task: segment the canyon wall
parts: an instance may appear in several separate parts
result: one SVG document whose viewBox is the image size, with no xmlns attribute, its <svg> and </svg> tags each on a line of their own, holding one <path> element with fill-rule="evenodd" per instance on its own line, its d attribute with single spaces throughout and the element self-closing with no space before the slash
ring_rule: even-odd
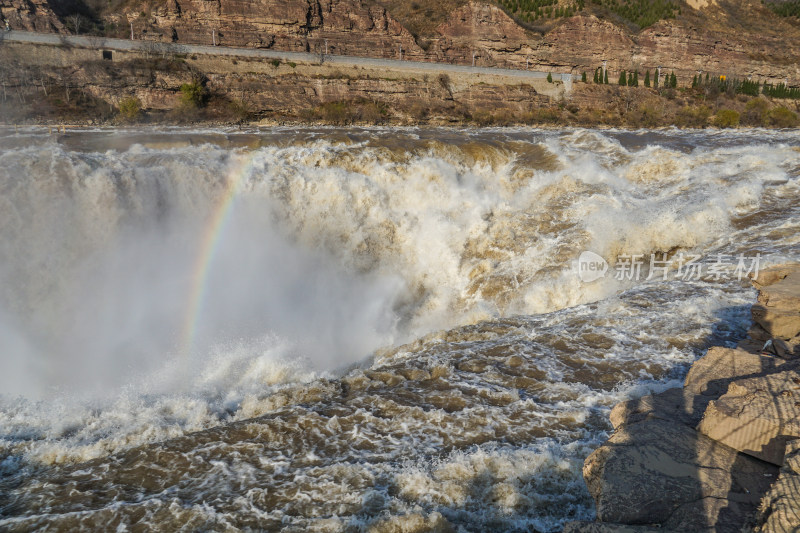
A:
<svg viewBox="0 0 800 533">
<path fill-rule="evenodd" d="M 473 2 L 454 13 L 450 21 L 438 28 L 442 37 L 434 42 L 431 51 L 440 60 L 465 63 L 471 61 L 473 51 L 477 56 L 477 64 L 485 65 L 579 73 L 586 71 L 588 76 L 606 60 L 612 83 L 616 81 L 620 70 L 663 68 L 667 72 L 674 71 L 683 83 L 689 82 L 698 71 L 779 82 L 786 80 L 800 85 L 800 48 L 795 37 L 799 35 L 797 29 L 778 19 L 771 31 L 749 31 L 730 20 L 730 16 L 718 15 L 719 21 L 712 25 L 689 19 L 661 21 L 635 35 L 619 25 L 592 15 L 578 15 L 565 19 L 544 35 L 526 31 L 496 6 Z M 694 17 L 702 20 L 703 12 Z"/>
<path fill-rule="evenodd" d="M 598 19 L 589 9 L 575 16 L 558 20 L 550 30 L 542 34 L 522 27 L 494 3 L 471 2 L 456 10 L 428 38 L 417 38 L 379 4 L 360 0 L 280 0 L 276 2 L 232 0 L 168 0 L 155 5 L 132 2 L 118 12 L 104 15 L 104 24 L 122 36 L 129 36 L 132 23 L 135 39 L 277 49 L 281 50 L 420 60 L 574 73 L 589 72 L 607 60 L 612 84 L 622 69 L 654 69 L 659 66 L 678 75 L 681 84 L 685 84 L 699 71 L 800 85 L 800 29 L 753 0 L 724 0 L 703 4 L 682 4 L 683 14 L 674 20 L 663 20 L 637 33 L 607 17 Z M 43 0 L 0 0 L 0 12 L 13 28 L 41 31 L 65 32 L 74 28 L 60 20 Z"/>
</svg>

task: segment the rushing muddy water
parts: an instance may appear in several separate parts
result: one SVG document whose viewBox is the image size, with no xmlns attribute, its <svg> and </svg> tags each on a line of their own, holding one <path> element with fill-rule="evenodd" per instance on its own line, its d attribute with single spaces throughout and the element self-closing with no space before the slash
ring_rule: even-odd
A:
<svg viewBox="0 0 800 533">
<path fill-rule="evenodd" d="M 754 294 L 741 273 L 800 257 L 800 135 L 784 132 L 627 132 L 576 130 L 274 129 L 259 131 L 79 131 L 57 136 L 35 130 L 0 130 L 0 529 L 20 532 L 46 526 L 56 529 L 343 531 L 558 531 L 567 520 L 593 517 L 592 503 L 580 475 L 583 458 L 608 435 L 608 409 L 621 399 L 673 386 L 708 344 L 733 344 L 744 335 Z M 609 263 L 605 275 L 590 283 L 578 259 L 587 250 Z M 692 254 L 705 271 L 694 277 L 678 265 Z M 626 257 L 643 254 L 642 276 L 625 269 Z M 668 260 L 670 271 L 650 268 L 651 254 Z"/>
</svg>

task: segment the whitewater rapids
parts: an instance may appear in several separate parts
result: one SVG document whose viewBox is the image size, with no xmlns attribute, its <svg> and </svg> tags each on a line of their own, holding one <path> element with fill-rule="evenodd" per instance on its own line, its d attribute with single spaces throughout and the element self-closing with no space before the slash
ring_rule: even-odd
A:
<svg viewBox="0 0 800 533">
<path fill-rule="evenodd" d="M 592 503 L 581 477 L 582 460 L 609 434 L 608 411 L 617 401 L 677 385 L 690 364 L 709 344 L 734 344 L 745 335 L 754 293 L 745 279 L 614 279 L 614 263 L 625 254 L 697 254 L 706 265 L 719 257 L 759 256 L 761 268 L 800 258 L 800 137 L 796 132 L 756 131 L 735 132 L 437 129 L 114 130 L 87 130 L 52 136 L 33 128 L 0 131 L 0 530 L 85 529 L 352 531 L 558 531 L 567 520 L 593 518 Z M 611 265 L 609 276 L 590 283 L 582 281 L 574 265 L 583 251 L 592 251 Z"/>
</svg>

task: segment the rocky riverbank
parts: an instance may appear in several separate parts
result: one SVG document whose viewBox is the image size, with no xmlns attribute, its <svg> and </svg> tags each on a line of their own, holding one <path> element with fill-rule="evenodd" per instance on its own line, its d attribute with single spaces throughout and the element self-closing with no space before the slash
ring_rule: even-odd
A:
<svg viewBox="0 0 800 533">
<path fill-rule="evenodd" d="M 113 51 L 112 59 L 105 58 L 96 47 L 62 46 L 0 41 L 0 123 L 13 124 L 251 124 L 354 124 L 507 126 L 512 125 L 608 126 L 633 128 L 671 126 L 698 128 L 709 126 L 728 127 L 747 126 L 784 128 L 798 126 L 797 101 L 729 94 L 711 88 L 648 88 L 575 82 L 569 92 L 560 80 L 526 79 L 500 74 L 432 73 L 410 62 L 395 70 L 370 66 L 343 66 L 326 62 L 309 63 L 207 54 L 174 54 L 164 50 Z"/>
<path fill-rule="evenodd" d="M 752 282 L 759 291 L 757 304 L 752 307 L 754 323 L 747 338 L 735 349 L 713 347 L 691 367 L 683 387 L 617 404 L 609 416 L 615 429 L 608 441 L 585 460 L 583 475 L 597 506 L 597 522 L 576 522 L 566 525 L 566 533 L 641 531 L 732 531 L 787 532 L 800 530 L 800 439 L 800 395 L 800 264 L 763 270 Z"/>
</svg>

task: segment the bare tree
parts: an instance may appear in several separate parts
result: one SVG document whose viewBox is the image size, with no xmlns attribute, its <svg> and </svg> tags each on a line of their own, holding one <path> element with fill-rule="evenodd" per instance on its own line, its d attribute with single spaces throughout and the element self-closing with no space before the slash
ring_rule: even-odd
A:
<svg viewBox="0 0 800 533">
<path fill-rule="evenodd" d="M 73 78 L 79 69 L 76 67 L 65 69 L 61 71 L 60 80 L 64 87 L 65 95 L 65 99 L 68 104 L 70 103 L 71 95 L 71 89 L 73 85 Z"/>
<path fill-rule="evenodd" d="M 75 13 L 69 17 L 74 29 L 74 34 L 79 34 L 82 23 L 83 16 L 79 13 Z"/>
</svg>

